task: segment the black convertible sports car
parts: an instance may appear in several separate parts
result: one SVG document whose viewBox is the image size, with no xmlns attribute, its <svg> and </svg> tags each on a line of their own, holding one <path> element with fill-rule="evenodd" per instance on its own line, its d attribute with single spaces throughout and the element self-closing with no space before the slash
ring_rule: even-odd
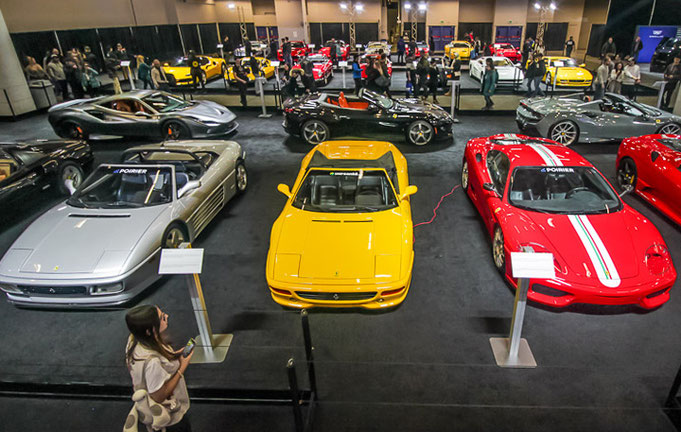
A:
<svg viewBox="0 0 681 432">
<path fill-rule="evenodd" d="M 88 143 L 77 141 L 52 140 L 54 141 L 41 141 L 6 143 L 0 143 L 0 206 L 5 209 L 16 203 L 30 199 L 33 193 L 40 192 L 56 185 L 60 192 L 65 194 L 69 192 L 68 182 L 75 188 L 82 182 L 93 160 L 92 152 Z"/>
<path fill-rule="evenodd" d="M 168 93 L 154 90 L 138 90 L 115 95 L 89 99 L 80 99 L 61 103 L 50 108 L 48 119 L 56 133 L 61 137 L 73 139 L 85 139 L 94 134 L 114 136 L 179 139 L 212 137 L 228 134 L 237 128 L 236 116 L 228 108 L 211 101 L 187 101 Z"/>
<path fill-rule="evenodd" d="M 373 133 L 380 130 L 403 131 L 408 142 L 417 145 L 426 145 L 434 139 L 451 136 L 453 120 L 449 113 L 436 105 L 416 99 L 393 99 L 362 88 L 358 96 L 326 93 L 307 95 L 298 99 L 291 99 L 284 104 L 285 119 L 283 125 L 288 133 L 301 136 L 307 143 L 315 145 L 329 139 L 333 135 L 357 135 L 361 133 Z"/>
</svg>

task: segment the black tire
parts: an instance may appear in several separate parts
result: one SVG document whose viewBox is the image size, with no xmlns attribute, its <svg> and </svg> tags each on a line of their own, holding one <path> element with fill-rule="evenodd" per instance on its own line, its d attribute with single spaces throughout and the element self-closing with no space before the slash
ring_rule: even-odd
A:
<svg viewBox="0 0 681 432">
<path fill-rule="evenodd" d="M 506 259 L 504 247 L 504 237 L 503 232 L 499 226 L 497 226 L 494 231 L 494 235 L 492 243 L 492 251 L 493 261 L 496 268 L 503 276 L 506 271 Z"/>
<path fill-rule="evenodd" d="M 616 182 L 620 190 L 624 191 L 627 186 L 632 186 L 635 190 L 637 181 L 637 168 L 635 162 L 630 157 L 626 157 L 621 159 L 619 165 L 617 169 L 616 178 Z"/>
<path fill-rule="evenodd" d="M 85 174 L 83 168 L 75 162 L 71 161 L 66 161 L 60 165 L 57 182 L 60 193 L 68 195 L 71 193 L 66 185 L 67 180 L 73 180 L 73 187 L 76 188 L 82 183 L 85 178 Z"/>
<path fill-rule="evenodd" d="M 226 76 L 225 75 L 227 71 L 227 67 L 225 63 L 222 63 L 221 68 L 221 72 L 222 76 Z"/>
<path fill-rule="evenodd" d="M 246 190 L 248 185 L 248 174 L 245 165 L 244 161 L 238 161 L 235 168 L 235 174 L 236 194 L 239 195 L 243 194 Z"/>
<path fill-rule="evenodd" d="M 464 159 L 462 166 L 461 181 L 461 186 L 464 191 L 467 191 L 469 187 L 469 169 L 467 160 Z"/>
<path fill-rule="evenodd" d="M 676 123 L 667 123 L 659 128 L 657 132 L 658 134 L 673 135 L 680 135 L 681 133 L 681 125 L 680 125 Z"/>
<path fill-rule="evenodd" d="M 69 139 L 80 140 L 84 140 L 88 139 L 89 135 L 85 129 L 78 122 L 72 121 L 64 121 L 59 126 L 57 132 L 60 137 Z"/>
<path fill-rule="evenodd" d="M 162 240 L 162 248 L 178 248 L 182 242 L 189 242 L 189 238 L 186 230 L 184 226 L 176 222 L 169 225 L 166 229 L 161 240 Z"/>
<path fill-rule="evenodd" d="M 187 126 L 183 123 L 179 121 L 173 120 L 164 123 L 162 130 L 162 135 L 165 139 L 174 140 L 184 139 L 191 138 L 191 133 Z"/>
<path fill-rule="evenodd" d="M 570 120 L 563 120 L 553 124 L 549 130 L 548 138 L 567 146 L 577 143 L 579 138 L 579 129 L 576 123 Z"/>
<path fill-rule="evenodd" d="M 301 136 L 308 144 L 315 145 L 319 144 L 325 141 L 330 138 L 331 134 L 329 128 L 322 120 L 312 119 L 305 122 L 301 127 Z"/>
<path fill-rule="evenodd" d="M 416 120 L 409 125 L 406 130 L 406 138 L 409 143 L 419 146 L 427 145 L 433 140 L 435 136 L 435 132 L 433 126 L 429 123 L 423 120 Z"/>
</svg>

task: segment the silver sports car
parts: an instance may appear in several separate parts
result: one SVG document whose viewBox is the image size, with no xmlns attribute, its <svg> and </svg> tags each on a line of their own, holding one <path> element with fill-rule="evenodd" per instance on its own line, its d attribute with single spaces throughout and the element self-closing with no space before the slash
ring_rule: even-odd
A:
<svg viewBox="0 0 681 432">
<path fill-rule="evenodd" d="M 50 108 L 48 119 L 54 130 L 59 136 L 72 139 L 86 139 L 92 135 L 134 136 L 138 137 L 180 139 L 209 137 L 225 135 L 235 130 L 238 126 L 235 115 L 228 108 L 211 101 L 189 101 L 165 92 L 153 90 L 138 90 L 115 95 L 89 99 L 80 99 L 61 103 Z"/>
<path fill-rule="evenodd" d="M 601 100 L 585 100 L 583 93 L 558 98 L 522 99 L 516 111 L 516 121 L 520 130 L 525 133 L 549 138 L 560 143 L 568 145 L 578 142 L 590 142 L 620 140 L 627 137 L 651 134 L 681 134 L 681 117 L 660 110 L 648 105 L 629 100 L 618 94 L 607 93 Z"/>
<path fill-rule="evenodd" d="M 17 305 L 57 307 L 95 307 L 117 305 L 127 302 L 159 278 L 158 269 L 161 248 L 173 248 L 186 241 L 192 242 L 233 196 L 246 190 L 247 176 L 242 149 L 238 143 L 231 141 L 179 141 L 165 144 L 134 147 L 124 152 L 122 164 L 101 164 L 75 191 L 68 200 L 52 208 L 30 225 L 18 238 L 0 261 L 0 289 L 6 293 L 9 301 Z"/>
</svg>

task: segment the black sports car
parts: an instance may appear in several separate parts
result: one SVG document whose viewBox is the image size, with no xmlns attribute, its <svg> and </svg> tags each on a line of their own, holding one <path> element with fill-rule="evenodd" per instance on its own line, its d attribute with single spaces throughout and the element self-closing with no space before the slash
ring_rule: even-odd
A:
<svg viewBox="0 0 681 432">
<path fill-rule="evenodd" d="M 672 63 L 674 56 L 681 56 L 681 38 L 664 38 L 658 45 L 651 59 L 650 66 L 650 72 L 664 72 L 667 66 Z"/>
<path fill-rule="evenodd" d="M 228 108 L 211 101 L 189 101 L 161 91 L 151 90 L 138 90 L 115 95 L 89 99 L 80 99 L 61 103 L 50 108 L 48 119 L 56 133 L 61 137 L 73 139 L 85 139 L 94 134 L 104 135 L 175 139 L 202 138 L 228 134 L 237 128 L 236 116 Z"/>
<path fill-rule="evenodd" d="M 434 139 L 451 136 L 453 119 L 445 110 L 433 104 L 415 99 L 393 99 L 362 88 L 358 96 L 326 93 L 307 95 L 301 98 L 288 100 L 284 105 L 285 118 L 283 125 L 288 133 L 301 136 L 307 143 L 315 145 L 328 139 L 335 135 L 357 135 L 361 133 L 372 133 L 382 130 L 403 131 L 408 142 L 417 145 L 426 145 Z"/>
<path fill-rule="evenodd" d="M 88 143 L 77 141 L 52 140 L 54 141 L 42 141 L 7 143 L 0 143 L 0 206 L 5 209 L 16 203 L 30 199 L 32 194 L 56 186 L 60 192 L 65 194 L 69 193 L 69 182 L 75 189 L 82 181 L 93 160 L 92 152 Z"/>
</svg>

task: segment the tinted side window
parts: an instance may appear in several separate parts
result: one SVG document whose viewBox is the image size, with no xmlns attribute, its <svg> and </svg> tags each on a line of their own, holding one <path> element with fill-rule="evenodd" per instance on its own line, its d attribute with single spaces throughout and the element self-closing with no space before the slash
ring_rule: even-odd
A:
<svg viewBox="0 0 681 432">
<path fill-rule="evenodd" d="M 491 150 L 487 156 L 487 167 L 493 183 L 499 194 L 503 194 L 508 176 L 510 165 L 510 161 L 504 153 L 496 150 Z"/>
</svg>

